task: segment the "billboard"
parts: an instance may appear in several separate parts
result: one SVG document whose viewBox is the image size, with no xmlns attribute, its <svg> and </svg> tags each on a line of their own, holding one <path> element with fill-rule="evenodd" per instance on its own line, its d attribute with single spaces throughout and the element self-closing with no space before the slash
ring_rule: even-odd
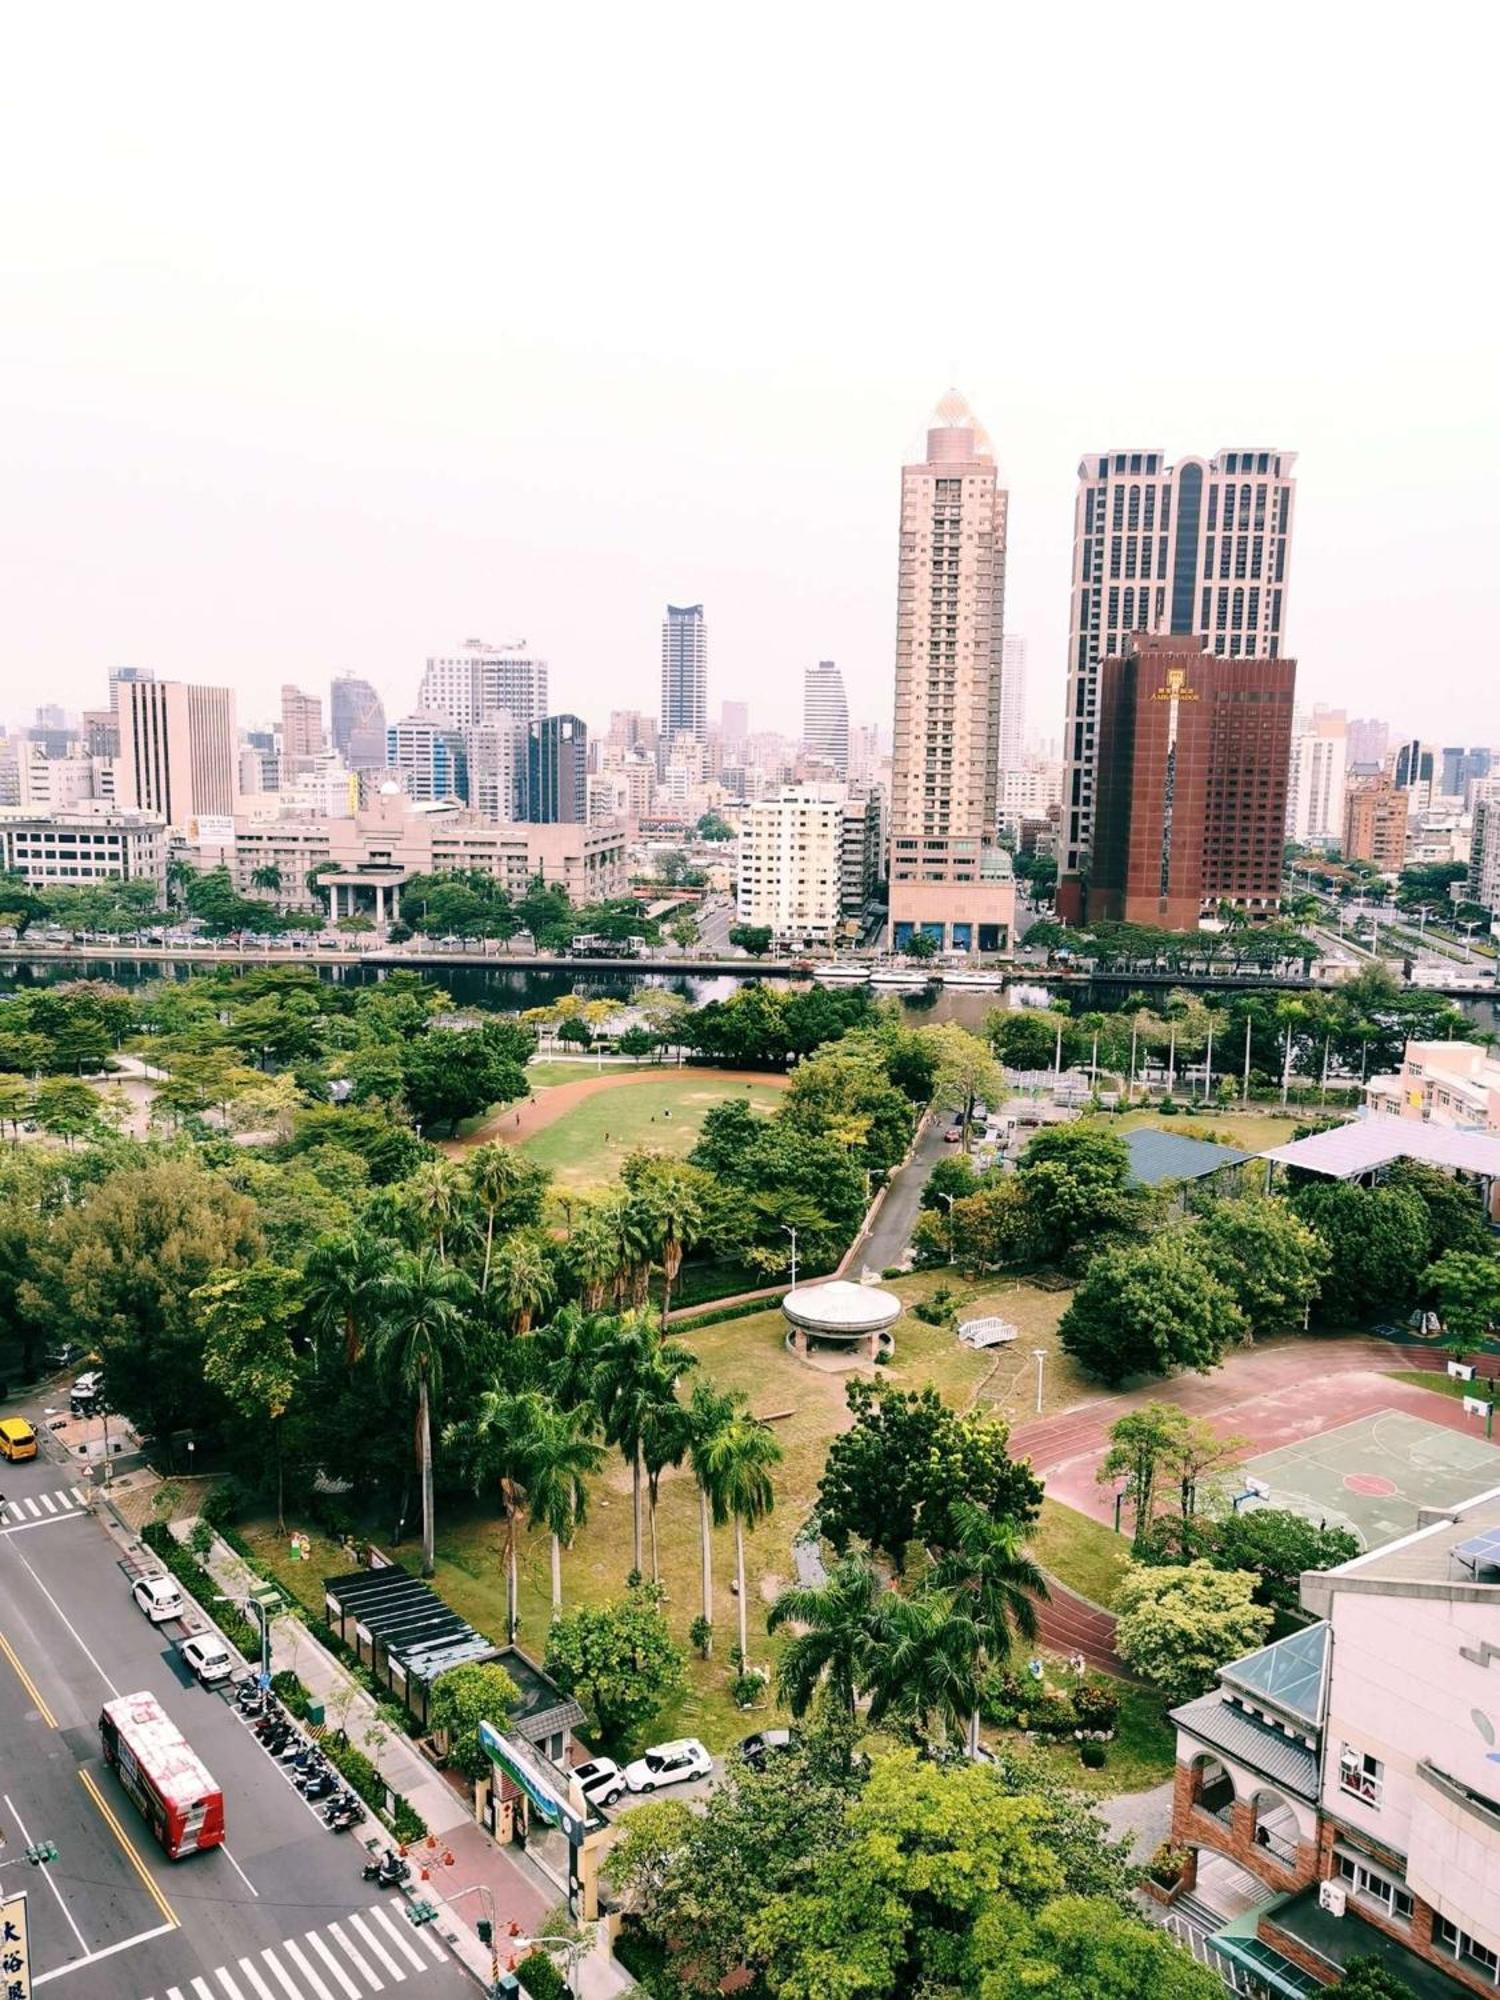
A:
<svg viewBox="0 0 1500 2000">
<path fill-rule="evenodd" d="M 27 1897 L 25 1892 L 0 1899 L 0 1977 L 7 2000 L 31 2000 L 32 1989 L 27 1918 Z"/>
<path fill-rule="evenodd" d="M 187 832 L 187 838 L 191 844 L 201 847 L 233 849 L 235 842 L 235 823 L 232 815 L 203 814 L 189 821 Z"/>
<path fill-rule="evenodd" d="M 524 1740 L 503 1733 L 487 1722 L 479 1722 L 480 1745 L 546 1821 L 561 1828 L 572 1847 L 580 1846 L 584 1842 L 588 1815 L 579 1786 Z"/>
</svg>

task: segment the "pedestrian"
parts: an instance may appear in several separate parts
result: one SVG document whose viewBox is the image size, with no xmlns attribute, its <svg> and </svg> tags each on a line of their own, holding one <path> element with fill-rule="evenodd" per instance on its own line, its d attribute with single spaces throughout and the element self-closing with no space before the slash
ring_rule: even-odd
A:
<svg viewBox="0 0 1500 2000">
<path fill-rule="evenodd" d="M 603 1136 L 604 1142 L 606 1145 L 609 1143 L 610 1135 L 608 1130 L 606 1129 Z"/>
</svg>

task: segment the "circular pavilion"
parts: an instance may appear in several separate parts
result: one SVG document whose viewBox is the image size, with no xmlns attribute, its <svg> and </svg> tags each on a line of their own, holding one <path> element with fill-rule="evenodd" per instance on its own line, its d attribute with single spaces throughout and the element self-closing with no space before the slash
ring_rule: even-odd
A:
<svg viewBox="0 0 1500 2000">
<path fill-rule="evenodd" d="M 806 1357 L 815 1345 L 876 1359 L 879 1354 L 893 1352 L 894 1342 L 890 1329 L 901 1314 L 902 1302 L 896 1295 L 878 1288 L 836 1279 L 828 1283 L 798 1288 L 785 1296 L 782 1308 L 789 1327 L 789 1342 L 795 1352 Z"/>
</svg>

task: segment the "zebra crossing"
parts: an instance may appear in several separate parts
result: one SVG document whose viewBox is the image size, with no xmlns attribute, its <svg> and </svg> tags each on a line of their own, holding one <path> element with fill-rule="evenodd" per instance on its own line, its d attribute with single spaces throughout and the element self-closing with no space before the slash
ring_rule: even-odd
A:
<svg viewBox="0 0 1500 2000">
<path fill-rule="evenodd" d="M 87 1508 L 87 1494 L 82 1486 L 72 1485 L 33 1495 L 7 1498 L 0 1510 L 0 1527 L 8 1528 L 32 1525 L 83 1511 Z"/>
<path fill-rule="evenodd" d="M 165 1988 L 160 2000 L 361 2000 L 416 1978 L 418 1991 L 424 1983 L 418 1975 L 430 1973 L 434 1965 L 448 1963 L 448 1953 L 428 1925 L 414 1930 L 403 1914 L 406 1905 L 397 1899 L 367 1908 L 216 1967 L 211 1972 Z"/>
</svg>

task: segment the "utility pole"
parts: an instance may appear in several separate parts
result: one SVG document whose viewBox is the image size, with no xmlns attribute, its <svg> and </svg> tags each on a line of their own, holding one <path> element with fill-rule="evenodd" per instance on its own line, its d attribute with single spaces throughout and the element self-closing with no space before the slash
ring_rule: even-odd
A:
<svg viewBox="0 0 1500 2000">
<path fill-rule="evenodd" d="M 1288 1102 L 1291 1062 L 1291 1024 L 1288 1020 L 1285 1032 L 1284 1056 L 1281 1098 L 1281 1103 L 1284 1109 Z"/>
<path fill-rule="evenodd" d="M 1242 1103 L 1248 1107 L 1250 1088 L 1252 1018 L 1247 1014 L 1245 1033 L 1243 1076 Z"/>
<path fill-rule="evenodd" d="M 795 1290 L 797 1285 L 797 1231 L 795 1226 L 782 1224 L 783 1229 L 791 1237 L 791 1260 L 790 1289 Z"/>
<path fill-rule="evenodd" d="M 1212 1087 L 1212 1077 L 1214 1014 L 1210 1007 L 1208 1019 L 1205 1080 L 1204 1085 L 1204 1103 L 1209 1103 Z"/>
</svg>

